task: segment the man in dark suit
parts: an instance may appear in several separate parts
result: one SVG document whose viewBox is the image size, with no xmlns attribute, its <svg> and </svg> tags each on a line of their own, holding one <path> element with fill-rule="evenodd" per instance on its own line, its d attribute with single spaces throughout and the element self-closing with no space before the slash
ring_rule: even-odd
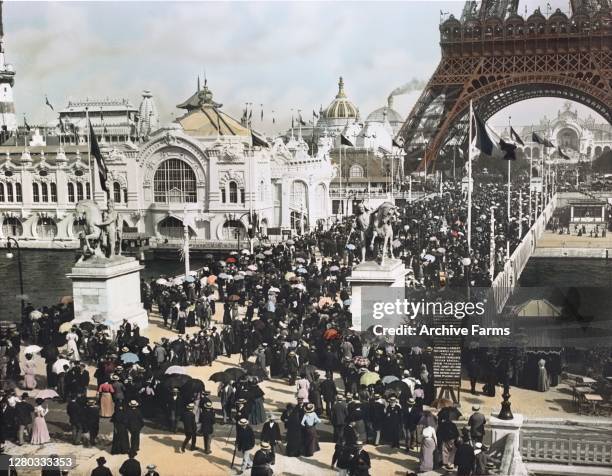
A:
<svg viewBox="0 0 612 476">
<path fill-rule="evenodd" d="M 128 455 L 128 459 L 124 461 L 119 470 L 120 476 L 141 476 L 141 467 L 139 461 L 135 460 L 136 452 L 130 451 Z"/>
<path fill-rule="evenodd" d="M 270 476 L 274 473 L 270 465 L 274 464 L 274 459 L 270 444 L 262 440 L 260 449 L 256 451 L 253 460 L 253 466 L 251 472 L 251 476 Z"/>
<path fill-rule="evenodd" d="M 211 441 L 213 433 L 214 433 L 215 415 L 214 411 L 212 407 L 212 402 L 206 402 L 202 411 L 200 415 L 200 421 L 203 435 L 204 439 L 204 450 L 205 454 L 211 454 Z"/>
<path fill-rule="evenodd" d="M 268 414 L 268 420 L 263 424 L 260 437 L 261 442 L 266 442 L 270 444 L 271 462 L 272 466 L 275 462 L 275 452 L 280 444 L 280 441 L 282 441 L 280 425 L 276 422 L 273 414 Z"/>
<path fill-rule="evenodd" d="M 72 443 L 75 445 L 81 444 L 82 440 L 84 413 L 84 408 L 82 402 L 77 399 L 76 394 L 73 394 L 68 402 L 66 411 L 68 416 L 72 434 Z"/>
<path fill-rule="evenodd" d="M 112 473 L 109 468 L 105 466 L 106 462 L 106 460 L 103 456 L 96 459 L 98 466 L 93 470 L 92 471 L 90 476 L 113 476 Z"/>
<path fill-rule="evenodd" d="M 474 405 L 471 409 L 475 412 L 469 417 L 468 424 L 470 428 L 470 435 L 473 441 L 478 442 L 482 442 L 485 432 L 485 427 L 486 419 L 484 415 L 480 411 L 480 405 Z"/>
<path fill-rule="evenodd" d="M 185 449 L 189 441 L 191 441 L 190 451 L 196 450 L 195 449 L 197 430 L 195 415 L 193 411 L 195 406 L 194 403 L 188 403 L 183 413 L 182 418 L 184 429 L 185 438 L 181 447 L 181 452 L 185 453 Z"/>
<path fill-rule="evenodd" d="M 253 429 L 249 425 L 247 419 L 243 418 L 238 421 L 238 424 L 236 430 L 236 450 L 240 452 L 242 457 L 241 472 L 243 472 L 252 466 L 252 462 L 251 451 L 255 445 L 255 439 Z"/>
<path fill-rule="evenodd" d="M 348 413 L 348 408 L 343 396 L 339 394 L 336 397 L 336 403 L 332 406 L 331 411 L 330 420 L 333 426 L 333 437 L 335 442 L 339 442 L 342 437 L 342 431 L 347 421 Z"/>
<path fill-rule="evenodd" d="M 27 401 L 28 393 L 23 393 L 20 401 L 17 402 L 15 406 L 15 423 L 17 427 L 18 441 L 18 445 L 24 445 L 24 434 L 27 430 L 28 434 L 31 428 L 32 420 L 32 414 L 34 410 L 33 406 Z"/>
<path fill-rule="evenodd" d="M 140 435 L 141 430 L 144 425 L 143 418 L 139 409 L 139 404 L 136 400 L 131 400 L 128 405 L 128 409 L 125 411 L 126 427 L 130 434 L 130 451 L 135 454 L 139 451 Z"/>
<path fill-rule="evenodd" d="M 337 393 L 337 389 L 335 383 L 332 378 L 327 377 L 321 382 L 320 387 L 321 395 L 325 403 L 326 414 L 329 419 L 331 416 L 331 410 L 335 400 Z"/>
<path fill-rule="evenodd" d="M 100 408 L 96 404 L 96 400 L 90 398 L 87 402 L 87 406 L 84 410 L 84 431 L 89 434 L 89 442 L 90 446 L 95 446 L 96 439 L 98 435 L 99 431 Z"/>
</svg>

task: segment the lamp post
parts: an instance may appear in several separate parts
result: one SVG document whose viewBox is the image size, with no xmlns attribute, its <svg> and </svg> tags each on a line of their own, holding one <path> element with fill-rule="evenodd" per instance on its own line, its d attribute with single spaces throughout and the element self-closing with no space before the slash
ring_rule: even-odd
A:
<svg viewBox="0 0 612 476">
<path fill-rule="evenodd" d="M 13 258 L 12 246 L 13 242 L 17 251 L 18 268 L 19 276 L 20 292 L 21 304 L 21 315 L 23 319 L 25 306 L 24 295 L 23 272 L 22 267 L 22 263 L 20 249 L 18 241 L 12 237 L 7 237 L 7 251 L 6 256 L 9 260 Z"/>
</svg>

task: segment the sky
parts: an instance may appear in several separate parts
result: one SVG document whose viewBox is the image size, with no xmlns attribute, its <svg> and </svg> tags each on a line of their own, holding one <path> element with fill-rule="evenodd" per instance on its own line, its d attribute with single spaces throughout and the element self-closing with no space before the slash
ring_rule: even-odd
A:
<svg viewBox="0 0 612 476">
<path fill-rule="evenodd" d="M 273 134 L 287 129 L 292 114 L 301 108 L 303 119 L 311 119 L 313 110 L 327 106 L 336 94 L 338 77 L 343 75 L 347 95 L 359 107 L 362 117 L 383 104 L 392 90 L 411 80 L 426 82 L 436 67 L 440 57 L 438 29 L 441 11 L 460 15 L 464 3 L 459 1 L 265 2 L 173 2 L 12 2 L 4 3 L 5 58 L 17 71 L 14 95 L 19 122 L 25 113 L 30 124 L 55 121 L 55 113 L 45 106 L 45 94 L 57 111 L 71 100 L 117 98 L 129 98 L 136 107 L 145 88 L 152 91 L 163 121 L 167 123 L 183 112 L 174 107 L 195 92 L 198 75 L 205 76 L 217 102 L 223 103 L 225 111 L 239 118 L 246 102 L 253 103 L 254 128 Z M 543 115 L 554 116 L 561 107 L 562 100 L 545 98 L 518 103 L 492 117 L 490 125 L 505 125 L 510 114 L 515 125 L 530 125 Z M 407 116 L 421 92 L 417 90 L 395 99 L 394 107 L 403 117 Z M 529 12 L 539 6 L 545 13 L 547 1 L 527 0 Z M 551 7 L 567 10 L 567 0 L 550 0 Z M 576 104 L 581 114 L 591 114 L 587 108 Z M 264 110 L 264 121 L 259 121 L 260 109 Z M 518 8 L 524 12 L 524 0 Z"/>
</svg>

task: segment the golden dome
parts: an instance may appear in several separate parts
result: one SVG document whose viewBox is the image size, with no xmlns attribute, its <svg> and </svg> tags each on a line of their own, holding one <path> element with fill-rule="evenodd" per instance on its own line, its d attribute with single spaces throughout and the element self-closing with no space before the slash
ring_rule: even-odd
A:
<svg viewBox="0 0 612 476">
<path fill-rule="evenodd" d="M 359 110 L 347 97 L 344 88 L 344 82 L 342 77 L 340 77 L 338 85 L 339 89 L 335 98 L 323 112 L 324 117 L 328 119 L 355 119 L 359 118 Z"/>
</svg>

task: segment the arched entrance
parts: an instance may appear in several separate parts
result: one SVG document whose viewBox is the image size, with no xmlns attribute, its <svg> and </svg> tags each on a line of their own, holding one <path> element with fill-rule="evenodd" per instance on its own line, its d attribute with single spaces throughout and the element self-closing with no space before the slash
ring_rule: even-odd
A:
<svg viewBox="0 0 612 476">
<path fill-rule="evenodd" d="M 247 238 L 246 228 L 242 222 L 238 220 L 227 220 L 222 227 L 221 234 L 222 239 L 231 241 L 238 240 L 243 240 Z"/>
<path fill-rule="evenodd" d="M 43 239 L 53 239 L 57 234 L 57 226 L 55 222 L 52 218 L 48 217 L 40 217 L 36 225 L 36 234 L 38 238 Z"/>
<path fill-rule="evenodd" d="M 557 134 L 557 145 L 564 149 L 571 149 L 575 151 L 580 151 L 580 144 L 578 134 L 573 128 L 565 127 L 560 130 Z"/>
<path fill-rule="evenodd" d="M 22 236 L 23 232 L 23 228 L 22 224 L 18 218 L 14 217 L 5 217 L 2 223 L 2 227 L 3 235 L 9 237 L 7 236 L 14 237 L 18 237 Z"/>
<path fill-rule="evenodd" d="M 179 219 L 173 216 L 168 216 L 159 222 L 157 227 L 159 234 L 163 237 L 167 239 L 184 239 L 184 226 L 182 220 Z M 195 237 L 195 233 L 189 227 L 189 234 L 190 238 Z"/>
</svg>

